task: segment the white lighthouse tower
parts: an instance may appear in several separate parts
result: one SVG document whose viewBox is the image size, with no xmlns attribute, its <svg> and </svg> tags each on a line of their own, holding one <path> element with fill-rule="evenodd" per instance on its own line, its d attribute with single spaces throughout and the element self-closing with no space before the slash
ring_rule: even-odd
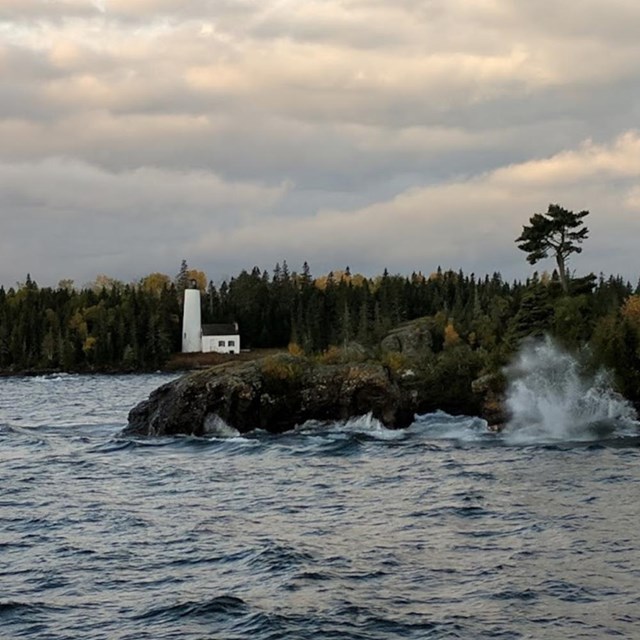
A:
<svg viewBox="0 0 640 640">
<path fill-rule="evenodd" d="M 200 291 L 196 288 L 191 288 L 184 291 L 183 324 L 182 347 L 182 353 L 202 352 L 202 347 L 201 307 L 200 304 Z"/>
</svg>

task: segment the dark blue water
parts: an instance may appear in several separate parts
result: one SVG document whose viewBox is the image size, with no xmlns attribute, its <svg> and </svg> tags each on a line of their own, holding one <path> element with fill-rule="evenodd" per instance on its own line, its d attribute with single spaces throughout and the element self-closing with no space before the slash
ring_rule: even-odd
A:
<svg viewBox="0 0 640 640">
<path fill-rule="evenodd" d="M 129 408 L 168 377 L 160 376 L 62 377 L 0 380 L 0 634 L 1 638 L 94 639 L 232 639 L 565 638 L 640 638 L 640 441 L 634 431 L 610 435 L 604 440 L 533 442 L 487 434 L 479 420 L 450 418 L 441 414 L 423 417 L 408 430 L 391 433 L 367 418 L 344 425 L 308 425 L 297 433 L 277 437 L 264 434 L 207 440 L 189 439 L 132 440 L 118 437 Z"/>
</svg>

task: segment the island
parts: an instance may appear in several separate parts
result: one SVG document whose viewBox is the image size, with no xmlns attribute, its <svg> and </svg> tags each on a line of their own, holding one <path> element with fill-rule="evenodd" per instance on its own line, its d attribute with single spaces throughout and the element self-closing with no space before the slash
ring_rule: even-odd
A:
<svg viewBox="0 0 640 640">
<path fill-rule="evenodd" d="M 457 362 L 458 367 L 443 366 L 445 358 L 432 352 L 431 318 L 422 318 L 402 325 L 385 336 L 375 354 L 355 343 L 317 357 L 298 354 L 283 353 L 248 362 L 230 362 L 188 374 L 159 388 L 130 411 L 125 435 L 148 436 L 187 435 L 206 436 L 218 430 L 220 421 L 242 433 L 257 429 L 279 434 L 311 420 L 328 421 L 344 420 L 369 413 L 387 427 L 402 428 L 410 426 L 416 414 L 442 409 L 453 414 L 482 415 L 491 424 L 498 424 L 502 420 L 494 391 L 500 383 L 492 384 L 493 377 L 477 379 L 477 368 L 471 359 Z"/>
</svg>

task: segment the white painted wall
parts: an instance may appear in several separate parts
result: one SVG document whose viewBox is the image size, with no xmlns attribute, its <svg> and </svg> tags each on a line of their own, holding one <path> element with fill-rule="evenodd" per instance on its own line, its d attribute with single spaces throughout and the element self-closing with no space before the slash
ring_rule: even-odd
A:
<svg viewBox="0 0 640 640">
<path fill-rule="evenodd" d="M 240 335 L 224 335 L 222 336 L 202 336 L 202 351 L 206 352 L 229 353 L 240 354 Z"/>
<path fill-rule="evenodd" d="M 185 289 L 184 296 L 183 324 L 182 345 L 182 353 L 202 352 L 201 319 L 200 292 L 196 289 Z"/>
</svg>

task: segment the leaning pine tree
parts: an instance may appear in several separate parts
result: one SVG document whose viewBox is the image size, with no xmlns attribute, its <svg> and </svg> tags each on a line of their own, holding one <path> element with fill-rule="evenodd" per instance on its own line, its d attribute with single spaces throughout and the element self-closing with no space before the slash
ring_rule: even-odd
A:
<svg viewBox="0 0 640 640">
<path fill-rule="evenodd" d="M 546 214 L 535 213 L 530 219 L 530 224 L 523 227 L 522 233 L 516 240 L 519 249 L 526 252 L 528 263 L 533 264 L 552 255 L 556 259 L 560 281 L 564 292 L 568 293 L 568 285 L 567 264 L 569 256 L 573 253 L 581 253 L 583 249 L 579 246 L 588 236 L 588 228 L 584 226 L 584 218 L 589 214 L 587 210 L 576 213 L 563 208 L 556 204 L 550 204 Z"/>
</svg>

